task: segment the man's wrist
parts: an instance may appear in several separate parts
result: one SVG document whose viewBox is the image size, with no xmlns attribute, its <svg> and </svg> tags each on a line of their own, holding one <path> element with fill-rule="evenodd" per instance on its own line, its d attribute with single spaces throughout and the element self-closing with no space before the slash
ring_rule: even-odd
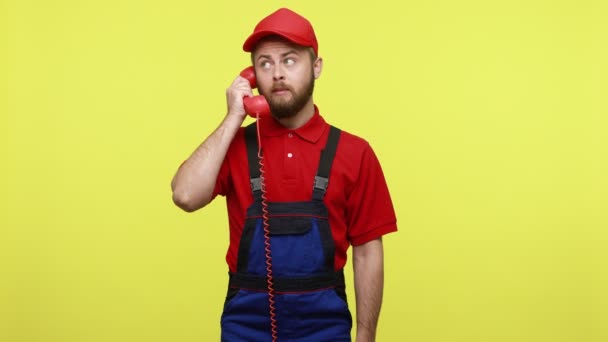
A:
<svg viewBox="0 0 608 342">
<path fill-rule="evenodd" d="M 356 336 L 356 342 L 374 342 L 376 333 L 375 329 L 372 329 L 365 327 L 358 326 Z"/>
</svg>

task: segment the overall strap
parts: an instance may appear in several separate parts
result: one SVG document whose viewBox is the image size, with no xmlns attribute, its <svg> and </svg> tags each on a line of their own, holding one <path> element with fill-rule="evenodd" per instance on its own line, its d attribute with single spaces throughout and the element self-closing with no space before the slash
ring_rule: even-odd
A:
<svg viewBox="0 0 608 342">
<path fill-rule="evenodd" d="M 314 180 L 313 189 L 313 200 L 322 200 L 328 186 L 330 170 L 335 156 L 341 132 L 341 130 L 333 126 L 330 126 L 330 130 L 325 148 L 322 150 L 320 158 L 318 170 Z"/>
<path fill-rule="evenodd" d="M 260 167 L 258 157 L 258 148 L 257 131 L 256 122 L 254 122 L 245 128 L 245 140 L 247 152 L 249 169 L 250 181 L 251 188 L 254 201 L 255 202 L 261 201 L 261 197 L 262 193 L 261 188 L 261 175 L 259 167 Z"/>
</svg>

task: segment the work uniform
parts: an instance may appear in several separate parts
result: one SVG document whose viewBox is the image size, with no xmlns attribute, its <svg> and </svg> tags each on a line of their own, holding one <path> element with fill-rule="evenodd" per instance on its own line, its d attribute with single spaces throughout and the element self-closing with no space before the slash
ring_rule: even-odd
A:
<svg viewBox="0 0 608 342">
<path fill-rule="evenodd" d="M 372 240 L 397 229 L 395 215 L 381 168 L 371 148 L 364 140 L 330 126 L 322 119 L 315 106 L 315 114 L 305 125 L 295 130 L 286 129 L 270 118 L 260 120 L 260 127 L 268 202 L 269 230 L 273 278 L 275 294 L 275 319 L 279 341 L 349 341 L 352 322 L 346 299 L 343 271 L 348 244 L 358 245 Z M 221 321 L 223 341 L 271 341 L 271 323 L 269 307 L 265 242 L 256 131 L 254 125 L 240 130 L 232 143 L 221 169 L 214 194 L 221 194 L 227 197 L 230 228 L 230 244 L 227 255 L 229 270 L 229 286 Z"/>
</svg>

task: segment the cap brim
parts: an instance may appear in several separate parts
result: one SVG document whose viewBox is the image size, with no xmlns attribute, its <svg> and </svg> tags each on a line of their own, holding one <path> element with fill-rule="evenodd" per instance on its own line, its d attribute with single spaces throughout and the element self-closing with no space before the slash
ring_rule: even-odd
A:
<svg viewBox="0 0 608 342">
<path fill-rule="evenodd" d="M 282 37 L 298 45 L 308 46 L 304 40 L 300 38 L 278 30 L 264 30 L 256 32 L 249 36 L 243 45 L 243 50 L 247 52 L 252 52 L 252 51 L 259 40 L 263 38 L 268 36 L 275 35 Z"/>
</svg>

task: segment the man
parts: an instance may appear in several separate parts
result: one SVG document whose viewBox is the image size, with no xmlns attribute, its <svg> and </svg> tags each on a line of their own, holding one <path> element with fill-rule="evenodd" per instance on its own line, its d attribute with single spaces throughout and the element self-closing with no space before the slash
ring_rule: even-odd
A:
<svg viewBox="0 0 608 342">
<path fill-rule="evenodd" d="M 315 33 L 309 21 L 291 10 L 282 8 L 260 21 L 243 45 L 243 50 L 251 54 L 259 91 L 268 101 L 273 117 L 263 117 L 246 128 L 240 127 L 246 115 L 242 98 L 253 95 L 249 82 L 239 75 L 226 91 L 228 112 L 219 126 L 179 168 L 172 182 L 173 199 L 177 206 L 189 212 L 202 208 L 218 195 L 226 196 L 230 230 L 230 243 L 226 258 L 229 268 L 229 286 L 221 321 L 222 341 L 350 341 L 351 317 L 346 300 L 343 270 L 349 245 L 353 245 L 353 262 L 357 323 L 357 342 L 374 341 L 383 293 L 383 250 L 381 236 L 397 230 L 395 215 L 387 186 L 379 163 L 371 147 L 365 140 L 330 126 L 325 122 L 313 100 L 314 81 L 321 75 L 323 61 L 318 55 L 318 45 Z"/>
</svg>

